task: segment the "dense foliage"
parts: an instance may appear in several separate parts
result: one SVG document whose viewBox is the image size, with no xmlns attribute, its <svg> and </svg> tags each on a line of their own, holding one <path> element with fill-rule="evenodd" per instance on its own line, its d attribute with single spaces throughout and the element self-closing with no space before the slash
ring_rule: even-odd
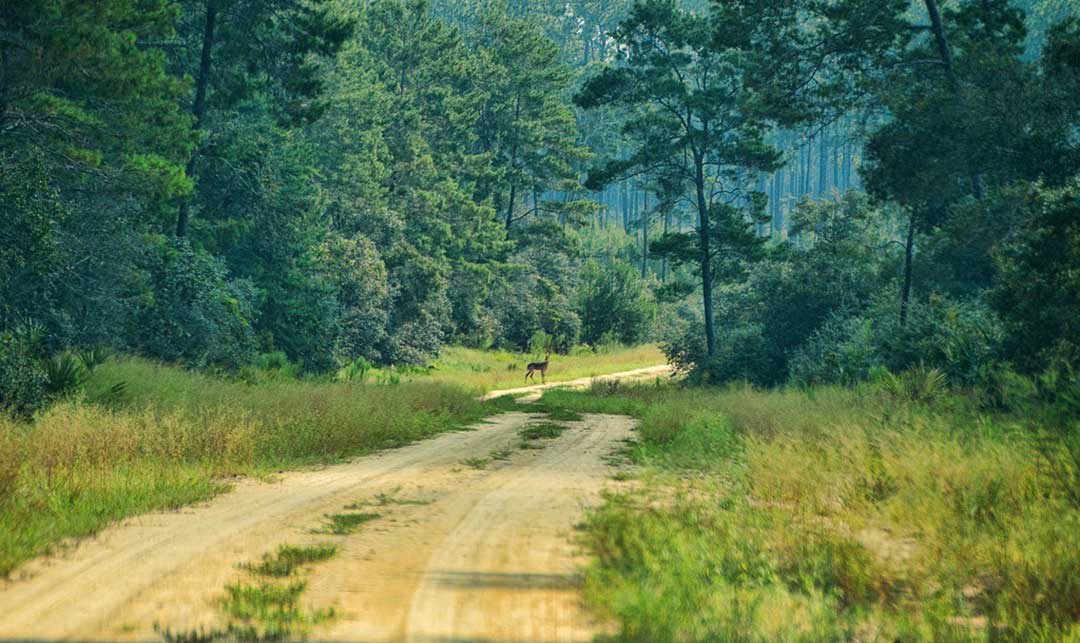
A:
<svg viewBox="0 0 1080 643">
<path fill-rule="evenodd" d="M 685 9 L 672 0 L 640 1 L 612 38 L 621 46 L 616 62 L 589 78 L 575 99 L 585 109 L 620 107 L 620 131 L 630 150 L 593 169 L 590 186 L 612 181 L 628 172 L 647 177 L 663 200 L 693 213 L 692 231 L 668 233 L 652 243 L 652 253 L 683 267 L 704 300 L 698 311 L 686 309 L 670 335 L 668 354 L 676 365 L 704 381 L 746 380 L 758 384 L 855 382 L 885 370 L 936 369 L 957 386 L 988 385 L 1002 370 L 1069 372 L 1076 357 L 1076 176 L 1080 168 L 1079 113 L 1080 22 L 1061 11 L 1031 42 L 1026 11 L 1003 1 L 956 3 L 940 8 L 936 2 L 723 2 L 708 14 Z M 842 172 L 818 145 L 824 132 L 856 114 L 860 123 L 847 134 L 863 145 L 859 171 L 867 192 L 827 193 L 819 183 Z M 785 162 L 784 142 L 802 130 L 794 174 L 803 196 L 797 203 L 777 204 L 766 174 Z"/>
<path fill-rule="evenodd" d="M 1080 74 L 1080 25 L 1068 3 L 869 0 L 530 2 L 515 0 L 328 0 L 38 3 L 23 0 L 0 10 L 0 131 L 0 325 L 4 406 L 26 415 L 48 397 L 34 391 L 50 356 L 102 346 L 193 366 L 235 370 L 280 354 L 301 372 L 327 373 L 352 364 L 429 364 L 447 343 L 568 352 L 579 343 L 637 342 L 665 334 L 673 362 L 707 380 L 854 382 L 882 369 L 939 368 L 958 384 L 978 384 L 1006 366 L 1027 373 L 1068 366 L 1076 357 L 1076 219 Z"/>
</svg>

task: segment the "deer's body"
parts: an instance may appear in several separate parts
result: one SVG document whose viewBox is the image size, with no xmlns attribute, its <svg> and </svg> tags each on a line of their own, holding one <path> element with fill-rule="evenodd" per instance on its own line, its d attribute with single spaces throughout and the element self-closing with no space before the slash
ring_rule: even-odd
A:
<svg viewBox="0 0 1080 643">
<path fill-rule="evenodd" d="M 542 383 L 545 382 L 546 374 L 550 360 L 550 351 L 545 357 L 544 362 L 539 362 L 529 363 L 527 366 L 527 372 L 524 380 L 527 382 L 531 376 L 535 383 L 535 372 L 540 372 L 542 380 Z"/>
</svg>

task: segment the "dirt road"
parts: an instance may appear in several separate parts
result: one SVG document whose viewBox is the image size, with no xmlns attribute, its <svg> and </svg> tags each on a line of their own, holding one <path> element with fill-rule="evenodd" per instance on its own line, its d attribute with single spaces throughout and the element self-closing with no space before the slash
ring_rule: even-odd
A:
<svg viewBox="0 0 1080 643">
<path fill-rule="evenodd" d="M 673 369 L 667 365 L 658 365 L 614 374 L 580 378 L 568 381 L 537 384 L 504 390 L 492 391 L 484 395 L 482 399 L 492 399 L 507 395 L 522 395 L 535 394 L 528 397 L 538 397 L 545 390 L 553 388 L 587 388 L 595 382 L 614 381 L 626 382 L 652 379 L 671 374 Z"/>
<path fill-rule="evenodd" d="M 334 608 L 338 617 L 310 633 L 313 640 L 371 643 L 383 641 L 441 642 L 454 641 L 588 641 L 599 629 L 581 609 L 576 574 L 578 564 L 571 532 L 586 506 L 596 501 L 612 470 L 605 460 L 631 432 L 631 419 L 613 416 L 587 416 L 554 439 L 538 441 L 544 448 L 521 450 L 518 430 L 542 418 L 524 412 L 504 414 L 469 431 L 448 433 L 421 443 L 318 470 L 281 474 L 275 482 L 241 481 L 234 490 L 208 503 L 177 512 L 152 514 L 129 519 L 59 556 L 25 565 L 0 591 L 0 640 L 160 640 L 155 624 L 181 633 L 225 624 L 218 604 L 224 585 L 245 575 L 237 566 L 284 544 L 336 543 L 339 554 L 312 569 L 302 601 L 311 607 Z M 326 514 L 341 512 L 347 505 L 371 500 L 383 493 L 381 506 L 365 509 L 382 515 L 350 536 L 313 535 Z M 506 451 L 509 456 L 476 470 L 464 461 Z"/>
</svg>

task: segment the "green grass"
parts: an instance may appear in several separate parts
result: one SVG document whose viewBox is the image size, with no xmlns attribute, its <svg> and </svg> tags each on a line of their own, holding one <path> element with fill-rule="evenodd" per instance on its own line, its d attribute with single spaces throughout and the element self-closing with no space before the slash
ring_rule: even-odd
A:
<svg viewBox="0 0 1080 643">
<path fill-rule="evenodd" d="M 451 383 L 469 387 L 478 391 L 514 388 L 524 386 L 525 367 L 530 362 L 543 360 L 543 356 L 499 351 L 486 351 L 457 347 L 452 347 L 444 350 L 431 369 L 424 374 L 413 376 L 417 381 L 426 380 Z M 648 345 L 636 347 L 611 349 L 597 353 L 583 349 L 566 356 L 552 355 L 546 382 L 557 382 L 637 369 L 666 363 L 666 358 L 656 345 Z"/>
<path fill-rule="evenodd" d="M 494 450 L 489 454 L 489 458 L 494 461 L 505 461 L 509 460 L 513 452 L 511 448 L 503 448 Z"/>
<path fill-rule="evenodd" d="M 544 403 L 577 412 L 630 414 L 641 419 L 638 442 L 627 452 L 641 470 L 641 481 L 625 492 L 609 495 L 604 505 L 590 514 L 581 538 L 595 560 L 586 575 L 585 595 L 591 607 L 620 625 L 614 641 L 937 640 L 1056 641 L 1080 638 L 1080 506 L 1070 499 L 1070 455 L 1039 425 L 1037 413 L 990 413 L 960 396 L 945 394 L 928 403 L 904 399 L 877 388 L 761 391 L 740 387 L 709 389 L 644 386 L 630 388 L 606 387 L 589 392 L 554 391 L 544 396 Z M 1075 415 L 1066 419 L 1075 437 L 1080 430 Z"/>
<path fill-rule="evenodd" d="M 306 565 L 327 560 L 336 554 L 338 546 L 331 544 L 321 544 L 305 547 L 283 545 L 274 553 L 264 554 L 259 563 L 247 563 L 241 567 L 256 575 L 272 577 L 287 577 L 296 573 Z"/>
<path fill-rule="evenodd" d="M 434 500 L 426 499 L 410 499 L 400 498 L 397 494 L 402 490 L 399 486 L 389 493 L 380 493 L 370 500 L 353 503 L 344 508 L 348 510 L 358 510 L 370 506 L 383 507 L 393 505 L 426 505 L 431 504 Z"/>
<path fill-rule="evenodd" d="M 62 539 L 93 534 L 111 522 L 127 516 L 162 509 L 172 509 L 212 497 L 229 487 L 221 481 L 234 474 L 258 475 L 315 463 L 328 463 L 433 436 L 453 425 L 473 423 L 501 408 L 500 403 L 479 403 L 468 389 L 438 382 L 419 382 L 394 386 L 368 386 L 288 380 L 251 385 L 135 359 L 112 360 L 96 369 L 83 402 L 59 404 L 26 425 L 0 416 L 0 577 L 6 576 L 22 561 L 47 553 Z M 124 382 L 122 399 L 109 398 L 107 405 L 92 402 Z"/>
<path fill-rule="evenodd" d="M 336 535 L 347 535 L 353 533 L 362 525 L 377 519 L 381 517 L 381 514 L 373 513 L 344 513 L 342 514 L 332 514 L 326 515 L 326 520 L 320 528 L 313 531 L 313 533 Z"/>
<path fill-rule="evenodd" d="M 301 604 L 300 599 L 308 584 L 300 575 L 310 570 L 311 565 L 328 560 L 337 553 L 337 546 L 326 543 L 303 547 L 282 545 L 276 552 L 264 555 L 258 563 L 247 563 L 239 566 L 257 579 L 253 582 L 245 580 L 225 585 L 223 597 L 217 603 L 227 619 L 226 627 L 176 634 L 167 629 L 162 632 L 164 639 L 172 643 L 211 643 L 215 641 L 236 641 L 258 643 L 305 638 L 312 628 L 335 617 L 335 609 L 313 609 Z"/>
<path fill-rule="evenodd" d="M 481 470 L 486 469 L 491 462 L 489 458 L 472 457 L 464 460 L 460 463 L 465 466 L 475 470 Z"/>
<path fill-rule="evenodd" d="M 300 605 L 300 597 L 306 588 L 305 581 L 294 581 L 286 584 L 267 582 L 256 584 L 239 583 L 226 585 L 224 597 L 221 602 L 221 608 L 231 620 L 228 633 L 237 639 L 251 641 L 279 641 L 306 634 L 313 626 L 326 622 L 336 615 L 333 609 L 307 609 Z"/>
<path fill-rule="evenodd" d="M 523 440 L 532 441 L 536 440 L 553 439 L 558 437 L 568 429 L 565 425 L 558 424 L 551 422 L 543 422 L 539 423 L 535 423 L 523 428 L 519 431 L 519 435 Z"/>
</svg>

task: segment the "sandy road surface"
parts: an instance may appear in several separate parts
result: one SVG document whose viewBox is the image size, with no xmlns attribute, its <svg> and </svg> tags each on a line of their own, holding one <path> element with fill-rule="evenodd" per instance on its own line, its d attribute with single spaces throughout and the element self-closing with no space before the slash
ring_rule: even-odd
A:
<svg viewBox="0 0 1080 643">
<path fill-rule="evenodd" d="M 492 391 L 484 395 L 482 399 L 492 399 L 507 395 L 518 395 L 534 393 L 540 394 L 545 390 L 553 388 L 585 388 L 597 381 L 630 381 L 651 379 L 671 374 L 673 369 L 668 365 L 658 365 L 614 374 L 580 378 L 568 381 L 525 386 L 511 389 Z"/>
<path fill-rule="evenodd" d="M 369 643 L 384 641 L 447 642 L 453 641 L 510 642 L 589 641 L 597 629 L 580 607 L 575 574 L 578 563 L 570 534 L 584 507 L 596 501 L 611 472 L 603 460 L 631 433 L 631 419 L 614 416 L 588 416 L 539 450 L 520 450 L 517 431 L 538 417 L 524 412 L 503 414 L 471 431 L 448 433 L 421 443 L 318 470 L 282 474 L 276 482 L 245 481 L 211 502 L 177 512 L 151 514 L 129 519 L 61 555 L 26 565 L 0 591 L 0 640 L 160 640 L 153 630 L 155 623 L 178 632 L 223 624 L 216 602 L 225 584 L 243 577 L 237 566 L 281 545 L 333 541 L 339 546 L 338 556 L 312 569 L 304 601 L 314 607 L 334 607 L 339 617 L 312 633 L 312 639 Z M 419 504 L 391 504 L 374 509 L 384 515 L 352 536 L 312 535 L 325 515 L 382 493 Z M 463 465 L 464 459 L 481 457 L 510 448 L 510 458 L 478 471 Z"/>
</svg>

